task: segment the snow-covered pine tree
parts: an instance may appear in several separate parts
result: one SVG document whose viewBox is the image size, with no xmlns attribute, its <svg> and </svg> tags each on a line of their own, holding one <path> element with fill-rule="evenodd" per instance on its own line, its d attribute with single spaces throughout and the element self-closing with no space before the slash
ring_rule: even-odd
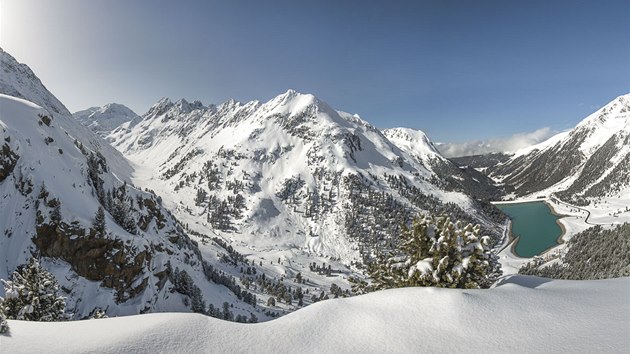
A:
<svg viewBox="0 0 630 354">
<path fill-rule="evenodd" d="M 132 234 L 137 234 L 137 229 L 136 224 L 133 216 L 131 208 L 127 200 L 122 198 L 115 198 L 113 202 L 113 206 L 112 215 L 114 219 L 119 225 Z"/>
<path fill-rule="evenodd" d="M 53 275 L 41 266 L 35 258 L 31 258 L 28 264 L 19 266 L 11 275 L 9 281 L 1 280 L 4 285 L 6 297 L 0 305 L 8 319 L 36 321 L 60 321 L 66 319 L 65 310 L 65 298 L 59 296 L 59 286 Z"/>
<path fill-rule="evenodd" d="M 88 318 L 91 319 L 99 319 L 108 318 L 106 312 L 99 307 L 97 307 L 92 311 Z"/>
<path fill-rule="evenodd" d="M 104 210 L 102 206 L 99 206 L 96 213 L 95 214 L 95 218 L 91 229 L 93 237 L 104 237 L 105 233 L 105 215 Z"/>
<path fill-rule="evenodd" d="M 403 226 L 399 248 L 397 253 L 379 257 L 368 269 L 368 273 L 372 279 L 372 283 L 363 290 L 370 291 L 396 287 L 419 286 L 429 286 L 455 288 L 488 288 L 500 274 L 500 267 L 497 257 L 491 252 L 489 236 L 480 236 L 480 227 L 469 224 L 464 226 L 459 222 L 454 223 L 446 216 L 435 217 L 429 216 L 414 218 L 411 227 Z"/>
<path fill-rule="evenodd" d="M 9 329 L 9 326 L 7 321 L 6 320 L 6 316 L 4 313 L 2 305 L 3 300 L 4 299 L 0 298 L 0 334 L 8 333 Z"/>
<path fill-rule="evenodd" d="M 190 305 L 192 311 L 199 313 L 206 313 L 206 304 L 200 289 L 194 282 L 188 273 L 184 270 L 180 271 L 177 267 L 172 280 L 176 291 L 181 294 L 186 295 L 190 298 L 191 302 L 187 303 L 189 298 L 185 298 L 185 302 L 186 306 Z"/>
</svg>

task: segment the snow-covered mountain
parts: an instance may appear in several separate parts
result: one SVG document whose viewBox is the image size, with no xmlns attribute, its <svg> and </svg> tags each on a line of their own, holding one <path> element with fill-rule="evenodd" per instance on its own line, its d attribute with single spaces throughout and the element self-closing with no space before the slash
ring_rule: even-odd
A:
<svg viewBox="0 0 630 354">
<path fill-rule="evenodd" d="M 237 285 L 235 265 L 243 262 L 226 244 L 209 240 L 202 254 L 196 242 L 189 237 L 181 224 L 162 206 L 160 197 L 131 184 L 132 167 L 122 155 L 74 119 L 64 106 L 46 89 L 26 65 L 20 64 L 6 52 L 0 52 L 0 133 L 0 277 L 5 279 L 18 265 L 26 263 L 31 256 L 41 257 L 43 263 L 56 277 L 68 298 L 69 310 L 78 318 L 88 315 L 97 306 L 112 315 L 135 314 L 144 312 L 200 310 L 202 300 L 219 308 L 224 301 L 235 306 L 229 310 L 244 317 L 254 312 L 255 297 Z M 99 207 L 104 210 L 104 225 L 96 223 Z"/>
<path fill-rule="evenodd" d="M 335 110 L 315 96 L 290 90 L 264 103 L 256 101 L 241 103 L 231 100 L 218 106 L 162 99 L 149 110 L 135 126 L 124 124 L 106 138 L 137 166 L 133 182 L 161 192 L 165 203 L 190 229 L 203 234 L 216 234 L 235 241 L 234 247 L 251 254 L 250 258 L 257 263 L 281 258 L 283 272 L 301 272 L 318 257 L 338 269 L 363 262 L 396 243 L 401 224 L 421 211 L 446 212 L 456 217 L 482 224 L 487 233 L 498 239 L 502 217 L 488 213 L 494 207 L 481 204 L 465 194 L 466 188 L 455 182 L 462 173 L 454 164 L 439 155 L 426 137 L 409 145 L 411 149 L 401 143 L 405 138 L 394 130 L 386 132 L 394 141 L 358 116 Z"/>
<path fill-rule="evenodd" d="M 99 135 L 104 137 L 110 133 L 116 128 L 122 124 L 128 122 L 132 125 L 138 121 L 140 117 L 130 109 L 122 104 L 111 103 L 100 107 L 93 107 L 73 113 L 73 117 Z"/>
<path fill-rule="evenodd" d="M 586 205 L 604 198 L 622 198 L 630 200 L 630 136 L 630 93 L 618 97 L 597 111 L 587 117 L 571 130 L 557 135 L 539 144 L 518 151 L 509 160 L 488 169 L 490 176 L 503 183 L 514 186 L 516 197 L 547 195 L 555 193 L 563 199 L 581 205 Z"/>
</svg>

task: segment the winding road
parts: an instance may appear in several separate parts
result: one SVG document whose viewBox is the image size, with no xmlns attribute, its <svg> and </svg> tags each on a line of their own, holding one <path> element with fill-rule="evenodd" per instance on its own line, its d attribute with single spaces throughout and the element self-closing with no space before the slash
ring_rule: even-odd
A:
<svg viewBox="0 0 630 354">
<path fill-rule="evenodd" d="M 603 225 L 605 224 L 595 223 L 591 223 L 588 221 L 592 213 L 588 210 L 568 203 L 563 201 L 558 198 L 553 194 L 550 195 L 550 200 L 560 203 L 572 208 L 577 208 L 575 209 L 581 210 L 587 213 L 587 215 L 584 221 L 586 224 L 591 225 Z"/>
</svg>

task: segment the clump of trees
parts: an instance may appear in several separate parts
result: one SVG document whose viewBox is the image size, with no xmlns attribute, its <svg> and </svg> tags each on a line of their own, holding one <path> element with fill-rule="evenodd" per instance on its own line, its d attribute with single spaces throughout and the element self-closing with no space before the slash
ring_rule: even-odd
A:
<svg viewBox="0 0 630 354">
<path fill-rule="evenodd" d="M 429 286 L 451 288 L 488 288 L 498 277 L 501 273 L 498 257 L 491 252 L 491 239 L 487 236 L 481 236 L 480 226 L 469 224 L 465 225 L 458 221 L 453 223 L 447 216 L 421 216 L 415 218 L 410 226 L 403 225 L 398 248 L 387 254 L 378 256 L 375 261 L 368 265 L 367 273 L 372 279 L 371 283 L 354 279 L 353 290 L 358 293 L 391 288 L 418 286 Z"/>
<path fill-rule="evenodd" d="M 190 306 L 193 312 L 202 313 L 206 313 L 206 304 L 204 300 L 200 289 L 195 285 L 193 280 L 188 273 L 184 270 L 180 271 L 177 267 L 174 272 L 173 281 L 175 291 L 187 296 L 184 301 L 185 305 Z M 189 298 L 191 303 L 187 303 Z"/>
<path fill-rule="evenodd" d="M 66 319 L 65 309 L 66 305 L 65 298 L 59 295 L 59 285 L 54 276 L 40 265 L 36 258 L 31 258 L 28 264 L 19 266 L 11 275 L 9 280 L 0 280 L 4 286 L 5 294 L 6 298 L 0 298 L 0 333 L 4 333 L 9 330 L 5 319 L 36 321 L 61 321 Z"/>
<path fill-rule="evenodd" d="M 519 270 L 519 274 L 532 275 L 549 278 L 581 280 L 614 278 L 626 276 L 630 276 L 630 223 L 625 223 L 613 229 L 605 230 L 599 225 L 590 228 L 575 235 L 568 241 L 566 253 L 558 258 L 546 262 L 541 258 L 537 258 L 525 265 Z"/>
</svg>

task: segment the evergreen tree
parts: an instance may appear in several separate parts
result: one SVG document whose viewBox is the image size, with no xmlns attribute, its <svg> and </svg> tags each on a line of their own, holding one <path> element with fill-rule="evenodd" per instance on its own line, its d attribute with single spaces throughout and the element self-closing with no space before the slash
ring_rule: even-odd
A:
<svg viewBox="0 0 630 354">
<path fill-rule="evenodd" d="M 3 310 L 2 303 L 2 298 L 0 298 L 0 334 L 8 333 L 9 329 L 8 322 L 6 321 L 6 317 Z"/>
<path fill-rule="evenodd" d="M 223 313 L 222 313 L 224 321 L 225 320 L 229 320 L 229 321 L 233 320 L 233 314 L 229 309 L 230 306 L 228 302 L 224 302 L 223 305 Z"/>
<path fill-rule="evenodd" d="M 175 287 L 175 291 L 179 292 L 181 294 L 189 296 L 184 299 L 186 306 L 190 304 L 192 312 L 203 313 L 207 313 L 206 304 L 200 289 L 194 282 L 192 278 L 185 270 L 180 271 L 177 267 L 174 272 L 174 275 L 172 280 Z M 189 304 L 188 299 L 190 298 L 191 302 Z"/>
<path fill-rule="evenodd" d="M 45 200 L 46 200 L 49 194 L 47 190 L 44 182 L 42 182 L 42 183 L 38 197 L 39 198 Z"/>
<path fill-rule="evenodd" d="M 60 208 L 61 204 L 59 200 L 55 199 L 53 202 L 54 206 L 52 211 L 50 215 L 51 220 L 54 226 L 55 225 L 59 225 L 62 219 L 61 211 Z"/>
<path fill-rule="evenodd" d="M 112 216 L 117 223 L 127 231 L 133 234 L 137 234 L 137 228 L 132 212 L 131 208 L 123 193 L 123 195 L 113 199 Z"/>
<path fill-rule="evenodd" d="M 108 318 L 106 312 L 99 307 L 96 307 L 92 312 L 89 317 L 89 319 L 99 319 Z"/>
<path fill-rule="evenodd" d="M 31 258 L 28 264 L 20 266 L 17 270 L 12 273 L 9 281 L 1 280 L 4 285 L 6 297 L 0 305 L 8 319 L 26 320 L 33 321 L 59 321 L 65 319 L 65 298 L 59 296 L 59 286 L 56 280 L 52 274 L 43 268 L 35 258 Z"/>
<path fill-rule="evenodd" d="M 401 240 L 397 253 L 379 257 L 368 267 L 368 272 L 373 281 L 371 285 L 362 287 L 361 291 L 367 291 L 398 287 L 415 286 L 429 286 L 455 288 L 488 288 L 500 274 L 500 267 L 497 257 L 491 252 L 489 236 L 480 237 L 480 227 L 469 225 L 464 226 L 459 222 L 452 223 L 448 217 L 440 217 L 420 217 L 414 219 L 410 228 L 404 225 L 402 229 Z"/>
<path fill-rule="evenodd" d="M 104 237 L 106 228 L 105 227 L 105 216 L 104 209 L 100 206 L 99 206 L 95 215 L 94 221 L 91 229 L 94 236 L 95 237 Z"/>
<path fill-rule="evenodd" d="M 111 192 L 108 190 L 106 195 L 105 204 L 105 208 L 109 211 L 111 211 L 113 208 L 113 201 Z"/>
</svg>

